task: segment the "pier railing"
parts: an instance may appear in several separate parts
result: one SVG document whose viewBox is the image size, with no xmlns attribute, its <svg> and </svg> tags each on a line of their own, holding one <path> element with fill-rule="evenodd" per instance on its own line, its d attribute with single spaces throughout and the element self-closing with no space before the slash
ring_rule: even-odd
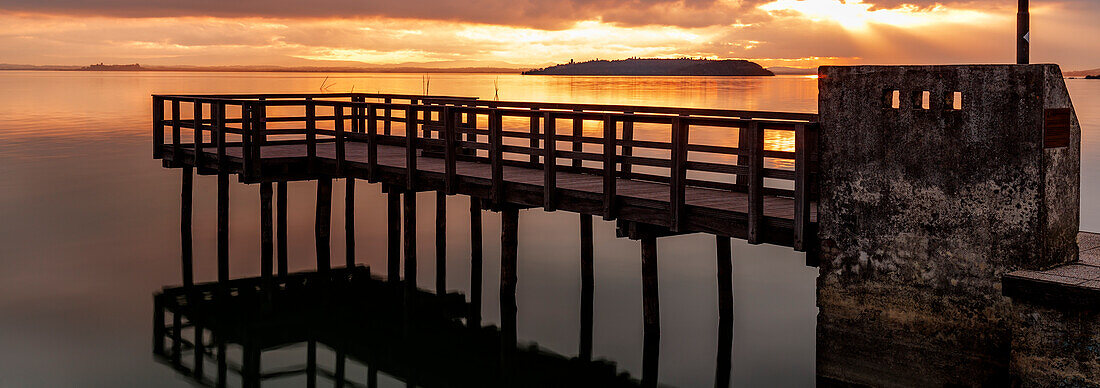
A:
<svg viewBox="0 0 1100 388">
<path fill-rule="evenodd" d="M 194 166 L 225 169 L 232 158 L 226 151 L 239 148 L 244 178 L 262 179 L 265 146 L 304 144 L 310 168 L 335 160 L 337 174 L 344 174 L 350 165 L 364 170 L 372 181 L 378 172 L 378 146 L 405 147 L 406 190 L 418 190 L 418 158 L 443 158 L 445 189 L 450 195 L 457 191 L 459 161 L 480 161 L 489 169 L 492 185 L 489 199 L 498 204 L 504 200 L 505 166 L 543 170 L 543 205 L 548 211 L 557 208 L 559 171 L 602 176 L 602 216 L 614 220 L 620 179 L 668 185 L 668 212 L 652 222 L 678 232 L 683 228 L 689 190 L 705 189 L 747 194 L 746 218 L 749 243 L 759 242 L 765 215 L 765 195 L 793 198 L 793 247 L 804 251 L 811 220 L 811 205 L 816 199 L 816 153 L 817 119 L 815 114 L 710 109 L 554 103 L 485 101 L 458 97 L 387 94 L 346 93 L 323 94 L 153 95 L 153 154 L 158 158 L 169 149 L 177 156 L 184 150 L 194 151 Z M 366 159 L 349 159 L 349 148 L 366 146 Z M 335 155 L 318 156 L 318 148 L 334 142 Z"/>
</svg>

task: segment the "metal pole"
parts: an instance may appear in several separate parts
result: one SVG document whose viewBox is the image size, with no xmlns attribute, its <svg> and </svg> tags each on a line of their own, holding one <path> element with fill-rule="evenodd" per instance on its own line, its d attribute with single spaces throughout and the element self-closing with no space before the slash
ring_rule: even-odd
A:
<svg viewBox="0 0 1100 388">
<path fill-rule="evenodd" d="M 1019 0 L 1017 20 L 1017 64 L 1029 64 L 1030 37 L 1029 14 L 1029 0 Z"/>
</svg>

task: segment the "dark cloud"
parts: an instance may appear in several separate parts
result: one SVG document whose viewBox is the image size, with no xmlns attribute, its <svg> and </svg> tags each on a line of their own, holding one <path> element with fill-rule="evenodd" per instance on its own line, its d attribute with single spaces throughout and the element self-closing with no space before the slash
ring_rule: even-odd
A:
<svg viewBox="0 0 1100 388">
<path fill-rule="evenodd" d="M 212 0 L 98 0 L 0 0 L 0 11 L 33 13 L 122 17 L 170 17 L 193 16 L 231 17 L 304 18 L 358 18 L 381 17 L 438 20 L 553 29 L 567 28 L 577 21 L 597 19 L 626 26 L 665 25 L 684 27 L 697 27 L 730 24 L 753 12 L 756 5 L 766 2 L 765 0 L 746 0 L 736 3 L 717 0 L 565 0 L 549 1 L 527 0 L 390 0 L 380 1 L 358 0 L 319 0 L 309 1 L 287 0 L 242 0 L 238 1 Z"/>
</svg>

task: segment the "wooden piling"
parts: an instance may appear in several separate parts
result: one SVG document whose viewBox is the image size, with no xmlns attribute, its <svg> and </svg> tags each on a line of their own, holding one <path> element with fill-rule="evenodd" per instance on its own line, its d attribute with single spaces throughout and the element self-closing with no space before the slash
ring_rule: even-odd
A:
<svg viewBox="0 0 1100 388">
<path fill-rule="evenodd" d="M 260 185 L 261 251 L 261 276 L 264 280 L 265 286 L 270 284 L 273 274 L 273 251 L 274 247 L 273 238 L 273 217 L 272 204 L 273 190 L 272 183 L 263 181 Z"/>
<path fill-rule="evenodd" d="M 217 344 L 217 357 L 216 361 L 217 365 L 217 373 L 215 386 L 218 388 L 225 388 L 227 385 L 228 364 L 227 366 L 227 345 L 223 338 L 215 334 L 215 340 Z"/>
<path fill-rule="evenodd" d="M 471 247 L 471 300 L 468 326 L 474 328 L 480 328 L 482 299 L 483 247 L 482 224 L 482 210 L 480 204 L 480 199 L 474 197 L 470 197 L 470 225 Z"/>
<path fill-rule="evenodd" d="M 317 270 L 321 272 L 329 271 L 331 265 L 330 242 L 331 208 L 331 198 L 332 182 L 331 178 L 326 177 L 318 179 L 315 227 L 315 231 Z"/>
<path fill-rule="evenodd" d="M 218 205 L 217 214 L 217 270 L 218 282 L 224 282 L 229 280 L 229 190 L 228 173 L 221 169 L 217 177 L 217 207 Z"/>
<path fill-rule="evenodd" d="M 446 269 L 447 265 L 446 258 L 446 199 L 447 195 L 443 192 L 436 192 L 436 237 L 435 241 L 436 255 L 436 284 L 437 294 L 442 295 L 446 295 Z"/>
<path fill-rule="evenodd" d="M 316 341 L 310 338 L 307 342 L 307 355 L 306 368 L 307 388 L 316 388 L 317 382 L 317 364 L 316 345 Z"/>
<path fill-rule="evenodd" d="M 353 268 L 356 262 L 355 245 L 355 214 L 354 210 L 355 194 L 355 178 L 346 177 L 345 198 L 345 211 L 344 215 L 345 227 L 345 241 L 346 261 L 345 266 L 348 268 Z"/>
<path fill-rule="evenodd" d="M 193 256 L 192 221 L 193 209 L 192 211 L 193 200 L 193 167 L 186 167 L 182 169 L 181 198 L 181 270 L 183 285 L 190 288 L 193 284 Z"/>
<path fill-rule="evenodd" d="M 277 271 L 280 278 L 287 276 L 288 270 L 287 231 L 287 181 L 279 181 L 277 184 L 277 231 Z"/>
<path fill-rule="evenodd" d="M 592 357 L 593 337 L 594 271 L 593 219 L 591 215 L 581 214 L 580 218 L 581 250 L 580 254 L 581 262 L 581 307 L 580 316 L 581 320 L 579 354 L 579 358 L 586 361 L 590 361 Z"/>
<path fill-rule="evenodd" d="M 344 351 L 338 348 L 335 352 L 335 369 L 333 378 L 335 383 L 335 388 L 344 388 L 346 381 L 346 355 Z"/>
<path fill-rule="evenodd" d="M 729 388 L 731 383 L 732 356 L 733 334 L 733 318 L 732 317 L 721 317 L 719 321 L 718 338 L 716 361 L 715 388 Z"/>
<path fill-rule="evenodd" d="M 387 238 L 388 244 L 387 279 L 390 281 L 400 281 L 401 238 L 401 196 L 399 191 L 396 191 L 391 185 L 387 193 Z"/>
<path fill-rule="evenodd" d="M 732 262 L 731 243 L 729 237 L 723 236 L 716 236 L 717 260 L 717 280 L 718 288 L 719 316 L 723 319 L 732 318 L 733 306 Z"/>
<path fill-rule="evenodd" d="M 517 338 L 517 308 L 516 299 L 517 277 L 518 239 L 518 208 L 508 206 L 501 211 L 501 251 L 500 306 L 501 328 L 501 356 L 502 386 L 513 386 L 515 362 L 514 357 Z"/>
<path fill-rule="evenodd" d="M 201 322 L 193 322 L 194 339 L 193 340 L 193 362 L 192 375 L 202 380 L 204 373 L 203 369 L 204 365 L 205 347 L 204 332 L 205 330 Z"/>
<path fill-rule="evenodd" d="M 416 192 L 405 192 L 403 206 L 404 210 L 404 228 L 403 232 L 404 240 L 404 280 L 406 284 L 406 289 L 415 292 L 416 284 L 417 257 L 416 256 Z"/>
<path fill-rule="evenodd" d="M 660 324 L 657 255 L 657 237 L 647 236 L 641 239 L 642 250 L 643 304 L 643 372 L 642 383 L 643 387 L 656 387 L 658 372 L 658 358 L 660 338 Z"/>
</svg>

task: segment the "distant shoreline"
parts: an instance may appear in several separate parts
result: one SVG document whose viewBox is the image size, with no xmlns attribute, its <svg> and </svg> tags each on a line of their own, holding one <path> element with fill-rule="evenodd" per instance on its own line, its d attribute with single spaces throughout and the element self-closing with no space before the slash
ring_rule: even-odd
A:
<svg viewBox="0 0 1100 388">
<path fill-rule="evenodd" d="M 604 76 L 774 76 L 774 73 L 753 62 L 742 60 L 716 60 L 683 58 L 677 59 L 633 58 L 621 60 L 597 60 L 582 62 L 572 62 L 523 72 L 524 75 Z"/>
<path fill-rule="evenodd" d="M 407 73 L 450 74 L 519 74 L 523 72 L 519 69 L 493 68 L 384 68 L 376 69 L 366 68 L 362 69 L 346 68 L 246 68 L 224 67 L 142 67 L 138 69 L 128 68 L 113 69 L 109 68 L 99 69 L 90 69 L 80 66 L 0 66 L 0 71 L 54 71 L 107 73 L 112 72 L 212 72 L 235 73 Z"/>
</svg>

